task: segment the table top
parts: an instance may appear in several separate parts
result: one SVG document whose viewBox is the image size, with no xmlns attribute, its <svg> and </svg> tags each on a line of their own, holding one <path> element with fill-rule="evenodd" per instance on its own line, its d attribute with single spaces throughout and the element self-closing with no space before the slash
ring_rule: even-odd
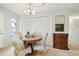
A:
<svg viewBox="0 0 79 59">
<path fill-rule="evenodd" d="M 30 38 L 26 38 L 22 41 L 31 42 L 39 41 L 43 38 L 35 37 L 28 37 Z"/>
</svg>

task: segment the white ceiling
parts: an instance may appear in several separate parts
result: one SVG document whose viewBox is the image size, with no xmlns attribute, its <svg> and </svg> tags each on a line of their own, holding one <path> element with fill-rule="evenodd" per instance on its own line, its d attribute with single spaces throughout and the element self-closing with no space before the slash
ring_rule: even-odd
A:
<svg viewBox="0 0 79 59">
<path fill-rule="evenodd" d="M 32 8 L 36 10 L 36 12 L 48 12 L 46 11 L 50 12 L 48 11 L 61 10 L 71 10 L 71 11 L 75 10 L 76 11 L 77 10 L 78 12 L 79 8 L 79 3 L 44 3 L 46 4 L 41 7 L 34 7 Z M 24 14 L 23 11 L 24 9 L 28 8 L 28 3 L 24 4 L 26 3 L 4 3 L 0 4 L 0 5 L 4 7 L 10 11 L 11 11 L 20 15 Z"/>
</svg>

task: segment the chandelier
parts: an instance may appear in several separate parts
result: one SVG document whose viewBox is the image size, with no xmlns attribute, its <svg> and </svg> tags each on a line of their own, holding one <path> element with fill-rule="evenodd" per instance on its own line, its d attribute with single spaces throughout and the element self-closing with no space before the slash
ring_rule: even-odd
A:
<svg viewBox="0 0 79 59">
<path fill-rule="evenodd" d="M 32 8 L 34 7 L 40 7 L 44 5 L 44 3 L 38 4 L 40 3 L 36 4 L 29 3 L 29 7 L 28 8 L 24 10 L 24 13 L 27 15 L 34 15 L 36 11 L 36 10 Z"/>
</svg>

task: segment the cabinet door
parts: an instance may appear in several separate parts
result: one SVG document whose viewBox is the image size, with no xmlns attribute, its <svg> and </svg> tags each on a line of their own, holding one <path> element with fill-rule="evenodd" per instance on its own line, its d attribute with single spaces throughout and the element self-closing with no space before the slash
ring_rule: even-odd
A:
<svg viewBox="0 0 79 59">
<path fill-rule="evenodd" d="M 59 48 L 60 50 L 61 46 L 60 47 L 61 43 L 61 36 L 59 35 L 55 35 L 54 38 L 55 36 L 54 41 L 54 46 L 55 48 Z"/>
<path fill-rule="evenodd" d="M 68 45 L 68 42 L 67 35 L 62 35 L 62 41 L 61 39 L 62 44 L 61 47 L 62 49 L 66 49 Z"/>
</svg>

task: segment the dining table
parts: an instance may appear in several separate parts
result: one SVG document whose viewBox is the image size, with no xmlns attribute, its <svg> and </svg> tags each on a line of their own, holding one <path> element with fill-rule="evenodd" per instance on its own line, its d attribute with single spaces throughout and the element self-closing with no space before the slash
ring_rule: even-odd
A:
<svg viewBox="0 0 79 59">
<path fill-rule="evenodd" d="M 35 43 L 43 39 L 40 37 L 27 37 L 23 40 L 26 44 L 27 42 L 27 45 L 31 47 L 31 53 L 25 54 L 26 55 L 31 55 L 31 56 L 35 54 L 34 45 Z"/>
</svg>

